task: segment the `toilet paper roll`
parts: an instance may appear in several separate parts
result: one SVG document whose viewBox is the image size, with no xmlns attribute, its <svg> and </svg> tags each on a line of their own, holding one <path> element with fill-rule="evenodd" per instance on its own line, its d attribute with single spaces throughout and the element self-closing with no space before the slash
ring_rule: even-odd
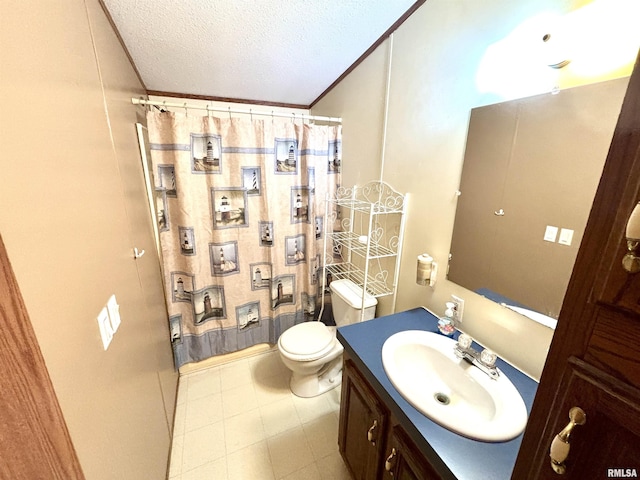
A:
<svg viewBox="0 0 640 480">
<path fill-rule="evenodd" d="M 431 275 L 433 260 L 431 256 L 425 253 L 418 256 L 417 259 L 417 272 L 416 281 L 418 285 L 429 285 L 429 282 Z"/>
</svg>

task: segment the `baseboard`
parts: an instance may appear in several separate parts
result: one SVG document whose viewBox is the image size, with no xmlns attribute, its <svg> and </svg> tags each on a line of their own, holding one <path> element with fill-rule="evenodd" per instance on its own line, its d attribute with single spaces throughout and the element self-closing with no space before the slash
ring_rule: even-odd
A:
<svg viewBox="0 0 640 480">
<path fill-rule="evenodd" d="M 225 364 L 238 359 L 250 357 L 271 351 L 277 350 L 277 345 L 273 345 L 266 343 L 261 343 L 245 349 L 230 353 L 216 356 L 194 363 L 189 363 L 184 365 L 179 368 L 179 372 L 181 376 L 199 371 L 205 370 L 213 367 Z"/>
</svg>

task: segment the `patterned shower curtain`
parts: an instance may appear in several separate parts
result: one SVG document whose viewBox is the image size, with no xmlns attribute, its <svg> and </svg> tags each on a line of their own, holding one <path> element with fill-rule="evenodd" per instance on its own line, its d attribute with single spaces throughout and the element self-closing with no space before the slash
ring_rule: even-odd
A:
<svg viewBox="0 0 640 480">
<path fill-rule="evenodd" d="M 275 119 L 223 118 L 168 112 L 149 112 L 147 116 L 164 276 L 172 343 L 176 366 L 245 348 L 260 343 L 275 343 L 281 333 L 295 324 L 314 318 L 319 309 L 326 195 L 334 195 L 340 182 L 341 144 L 341 127 L 310 125 Z"/>
</svg>

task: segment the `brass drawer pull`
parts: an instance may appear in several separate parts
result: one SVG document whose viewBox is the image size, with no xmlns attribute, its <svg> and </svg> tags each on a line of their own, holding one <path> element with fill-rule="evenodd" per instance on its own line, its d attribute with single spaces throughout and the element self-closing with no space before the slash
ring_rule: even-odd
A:
<svg viewBox="0 0 640 480">
<path fill-rule="evenodd" d="M 367 437 L 368 441 L 374 445 L 376 440 L 377 434 L 376 432 L 378 424 L 377 420 L 374 420 L 372 426 L 368 429 L 367 433 Z"/>
<path fill-rule="evenodd" d="M 566 473 L 566 467 L 564 462 L 568 456 L 570 449 L 569 437 L 574 427 L 578 425 L 584 425 L 586 422 L 586 413 L 579 407 L 572 407 L 569 412 L 569 417 L 570 421 L 564 429 L 555 436 L 551 444 L 550 451 L 551 466 L 557 475 Z"/>
</svg>

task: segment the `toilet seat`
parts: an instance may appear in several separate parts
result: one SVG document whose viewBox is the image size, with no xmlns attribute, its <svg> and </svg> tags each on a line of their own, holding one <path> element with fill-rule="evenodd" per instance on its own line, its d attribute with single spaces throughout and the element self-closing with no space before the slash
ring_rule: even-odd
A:
<svg viewBox="0 0 640 480">
<path fill-rule="evenodd" d="M 334 347 L 336 341 L 335 332 L 326 327 L 322 322 L 316 321 L 302 323 L 294 326 L 285 331 L 280 337 L 278 341 L 281 353 L 292 360 L 303 362 L 308 361 L 313 361 L 321 358 L 328 354 Z"/>
</svg>

